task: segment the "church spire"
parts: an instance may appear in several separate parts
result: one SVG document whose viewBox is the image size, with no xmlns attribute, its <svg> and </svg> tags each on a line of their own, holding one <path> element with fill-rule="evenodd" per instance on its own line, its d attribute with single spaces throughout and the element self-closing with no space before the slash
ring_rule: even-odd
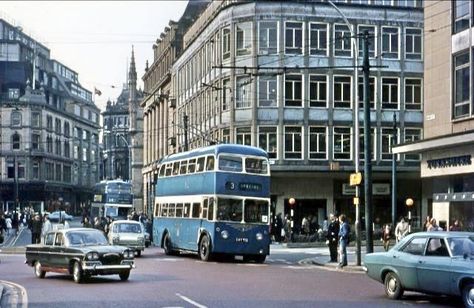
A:
<svg viewBox="0 0 474 308">
<path fill-rule="evenodd" d="M 128 87 L 130 92 L 130 96 L 129 98 L 132 103 L 136 101 L 137 95 L 136 97 L 137 81 L 137 76 L 135 64 L 134 51 L 133 44 L 132 46 L 132 52 L 129 70 Z"/>
</svg>

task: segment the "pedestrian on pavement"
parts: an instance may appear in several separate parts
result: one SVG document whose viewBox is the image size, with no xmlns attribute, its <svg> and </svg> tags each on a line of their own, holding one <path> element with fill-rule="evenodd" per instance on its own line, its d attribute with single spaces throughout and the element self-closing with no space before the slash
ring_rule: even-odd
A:
<svg viewBox="0 0 474 308">
<path fill-rule="evenodd" d="M 453 224 L 454 225 L 451 225 L 449 230 L 452 231 L 462 231 L 461 223 L 456 219 Z"/>
<path fill-rule="evenodd" d="M 340 258 L 338 267 L 341 268 L 348 265 L 347 258 L 347 245 L 349 244 L 350 238 L 350 227 L 347 221 L 346 215 L 342 214 L 339 217 L 340 228 L 339 233 L 339 248 Z"/>
<path fill-rule="evenodd" d="M 401 217 L 400 221 L 397 225 L 395 229 L 395 234 L 397 243 L 404 237 L 408 234 L 409 230 L 409 226 L 404 217 Z"/>
<path fill-rule="evenodd" d="M 440 226 L 439 227 L 435 218 L 431 218 L 430 223 L 427 229 L 428 232 L 433 231 L 443 231 L 443 227 L 442 229 Z"/>
<path fill-rule="evenodd" d="M 0 214 L 0 235 L 4 236 L 7 230 L 6 222 L 4 214 Z"/>
<path fill-rule="evenodd" d="M 330 217 L 330 222 L 327 228 L 327 234 L 326 238 L 327 240 L 326 242 L 329 248 L 330 254 L 330 262 L 337 262 L 337 252 L 339 233 L 340 226 L 337 217 L 333 214 L 331 212 Z"/>
<path fill-rule="evenodd" d="M 279 243 L 282 242 L 282 232 L 283 222 L 281 216 L 283 214 L 279 213 L 278 213 L 274 222 L 275 233 L 275 241 Z"/>
<path fill-rule="evenodd" d="M 95 217 L 94 219 L 94 223 L 93 227 L 96 229 L 103 231 L 104 231 L 104 228 L 99 217 Z"/>
<path fill-rule="evenodd" d="M 16 210 L 13 212 L 12 219 L 12 228 L 15 236 L 19 235 L 18 234 L 20 221 L 19 220 L 19 216 L 17 211 Z"/>
<path fill-rule="evenodd" d="M 382 231 L 382 240 L 385 252 L 389 250 L 391 234 L 391 229 L 389 224 L 385 224 Z"/>
<path fill-rule="evenodd" d="M 7 236 L 13 235 L 12 234 L 12 221 L 9 215 L 7 216 L 6 216 L 5 220 L 6 228 L 6 232 Z"/>
<path fill-rule="evenodd" d="M 36 214 L 32 220 L 31 224 L 32 244 L 35 244 L 40 243 L 41 239 L 42 226 L 43 224 L 41 220 L 41 218 L 39 214 Z"/>
<path fill-rule="evenodd" d="M 85 228 L 91 228 L 93 227 L 91 223 L 90 222 L 88 217 L 84 217 L 83 226 Z"/>
<path fill-rule="evenodd" d="M 291 237 L 291 223 L 290 218 L 288 214 L 286 214 L 282 221 L 282 240 L 286 242 L 289 242 Z"/>
<path fill-rule="evenodd" d="M 42 237 L 43 239 L 46 234 L 47 233 L 53 229 L 52 226 L 52 225 L 49 219 L 49 215 L 46 214 L 44 217 L 44 221 L 42 227 Z"/>
<path fill-rule="evenodd" d="M 428 226 L 429 228 L 431 218 L 430 218 L 429 214 L 425 219 L 425 221 L 423 225 L 423 231 L 427 231 Z"/>
</svg>

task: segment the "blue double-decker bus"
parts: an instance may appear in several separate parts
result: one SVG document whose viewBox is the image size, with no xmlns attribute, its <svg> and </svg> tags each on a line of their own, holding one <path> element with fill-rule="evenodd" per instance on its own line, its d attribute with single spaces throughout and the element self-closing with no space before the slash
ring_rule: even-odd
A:
<svg viewBox="0 0 474 308">
<path fill-rule="evenodd" d="M 133 200 L 132 185 L 130 182 L 119 179 L 114 180 L 104 180 L 94 186 L 94 199 L 91 205 L 91 218 L 97 217 L 101 218 L 109 216 L 113 219 L 126 219 L 129 212 L 133 207 Z"/>
<path fill-rule="evenodd" d="M 259 148 L 239 145 L 224 144 L 206 147 L 165 157 L 161 160 L 157 182 L 154 211 L 153 232 L 154 244 L 162 247 L 166 254 L 174 254 L 181 251 L 197 252 L 202 260 L 206 261 L 215 256 L 243 256 L 244 261 L 264 262 L 269 253 L 270 241 L 269 227 L 270 217 L 270 171 L 267 153 Z"/>
</svg>

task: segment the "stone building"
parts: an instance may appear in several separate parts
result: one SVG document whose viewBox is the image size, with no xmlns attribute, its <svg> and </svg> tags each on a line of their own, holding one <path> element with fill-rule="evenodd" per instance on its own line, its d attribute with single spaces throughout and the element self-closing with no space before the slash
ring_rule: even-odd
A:
<svg viewBox="0 0 474 308">
<path fill-rule="evenodd" d="M 171 81 L 169 97 L 176 107 L 171 112 L 173 121 L 163 122 L 158 127 L 172 133 L 168 138 L 175 138 L 177 151 L 195 148 L 218 142 L 244 144 L 260 147 L 267 151 L 271 159 L 272 213 L 290 213 L 289 198 L 295 198 L 294 215 L 296 229 L 304 216 L 314 215 L 320 224 L 330 212 L 346 213 L 352 221 L 355 214 L 353 203 L 354 189 L 349 186 L 349 174 L 354 171 L 354 141 L 358 136 L 363 150 L 363 129 L 357 134 L 354 129 L 354 93 L 359 89 L 359 105 L 362 106 L 362 73 L 356 83 L 354 79 L 353 58 L 362 59 L 362 40 L 358 38 L 359 54 L 355 55 L 351 45 L 351 30 L 356 33 L 367 31 L 371 37 L 369 50 L 370 62 L 373 67 L 370 72 L 370 119 L 371 123 L 374 217 L 378 223 L 391 222 L 391 146 L 402 141 L 418 140 L 422 137 L 423 83 L 423 13 L 420 1 L 336 1 L 339 12 L 326 1 L 213 1 L 207 6 L 184 34 L 182 44 L 183 51 L 175 58 L 170 71 Z M 421 216 L 422 188 L 418 173 L 420 156 L 415 153 L 397 156 L 398 169 L 397 213 L 406 215 L 405 198 L 415 199 L 414 216 Z M 393 140 L 393 122 L 396 115 L 396 140 Z M 341 13 L 346 17 L 352 28 L 347 27 Z M 151 136 L 151 144 L 160 138 Z M 361 152 L 361 167 L 365 160 Z M 150 150 L 145 143 L 145 153 Z M 364 120 L 360 112 L 361 124 Z"/>
<path fill-rule="evenodd" d="M 82 207 L 87 205 L 92 197 L 92 188 L 99 178 L 99 110 L 92 100 L 92 93 L 80 85 L 77 72 L 50 57 L 50 50 L 39 42 L 24 33 L 22 29 L 4 20 L 0 19 L 0 175 L 0 211 L 10 211 L 30 207 L 37 211 L 50 211 L 62 208 L 74 213 L 79 213 Z"/>
</svg>

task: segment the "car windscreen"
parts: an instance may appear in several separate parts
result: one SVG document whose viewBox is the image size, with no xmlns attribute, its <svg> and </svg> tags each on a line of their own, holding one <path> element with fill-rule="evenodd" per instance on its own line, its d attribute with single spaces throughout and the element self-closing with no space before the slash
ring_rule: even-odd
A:
<svg viewBox="0 0 474 308">
<path fill-rule="evenodd" d="M 68 232 L 67 235 L 68 240 L 70 245 L 73 246 L 77 246 L 100 245 L 106 245 L 108 244 L 104 234 L 100 231 L 76 231 L 72 232 Z"/>
</svg>

